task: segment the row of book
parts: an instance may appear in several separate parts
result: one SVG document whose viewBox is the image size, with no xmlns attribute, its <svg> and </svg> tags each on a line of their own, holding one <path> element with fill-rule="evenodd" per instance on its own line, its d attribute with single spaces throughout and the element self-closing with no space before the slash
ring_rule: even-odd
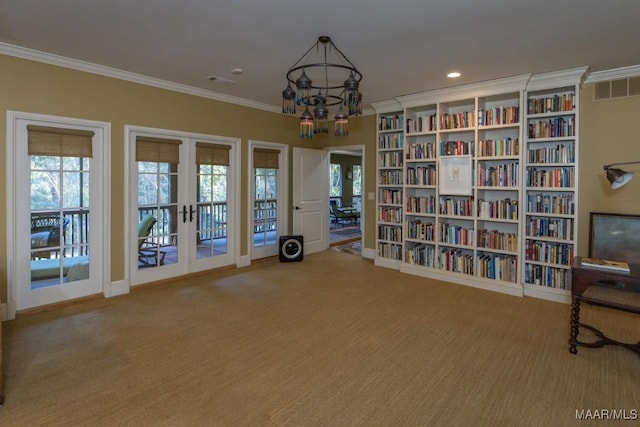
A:
<svg viewBox="0 0 640 427">
<path fill-rule="evenodd" d="M 527 170 L 526 185 L 530 187 L 553 188 L 571 188 L 575 186 L 575 177 L 574 168 L 568 168 L 541 169 L 533 167 Z"/>
<path fill-rule="evenodd" d="M 439 197 L 439 211 L 441 215 L 469 216 L 473 214 L 473 197 L 465 198 L 459 198 Z"/>
<path fill-rule="evenodd" d="M 378 257 L 400 261 L 402 260 L 402 246 L 395 244 L 383 242 L 379 242 L 377 248 L 377 253 Z"/>
<path fill-rule="evenodd" d="M 378 177 L 378 181 L 380 185 L 397 185 L 399 186 L 403 184 L 402 174 L 402 170 L 383 170 L 379 172 Z"/>
<path fill-rule="evenodd" d="M 408 167 L 406 171 L 407 175 L 406 179 L 407 185 L 436 185 L 437 178 L 436 169 L 435 165 L 427 165 L 429 166 Z"/>
<path fill-rule="evenodd" d="M 431 214 L 435 213 L 436 209 L 436 201 L 434 196 L 418 197 L 412 196 L 408 196 L 406 202 L 406 209 L 407 213 L 424 213 Z"/>
<path fill-rule="evenodd" d="M 457 141 L 444 141 L 440 143 L 440 156 L 447 156 L 454 155 L 452 156 L 463 155 L 474 155 L 474 141 L 463 141 L 459 140 Z"/>
<path fill-rule="evenodd" d="M 525 259 L 528 260 L 568 266 L 572 265 L 574 254 L 574 248 L 572 244 L 561 243 L 532 240 L 527 239 L 525 246 Z"/>
<path fill-rule="evenodd" d="M 568 240 L 573 240 L 574 234 L 574 220 L 569 218 L 564 219 L 558 218 L 542 218 L 528 217 L 526 224 L 526 235 L 534 237 L 547 237 Z"/>
<path fill-rule="evenodd" d="M 432 142 L 427 142 L 425 143 L 420 143 L 410 144 L 407 149 L 406 158 L 409 159 L 436 159 L 436 144 Z"/>
<path fill-rule="evenodd" d="M 470 275 L 474 275 L 474 259 L 472 254 L 456 249 L 441 249 L 438 260 L 438 267 L 447 271 Z"/>
<path fill-rule="evenodd" d="M 419 133 L 436 131 L 436 114 L 431 115 L 418 117 L 414 119 L 412 118 L 407 118 L 406 123 L 406 131 L 408 134 L 415 133 Z"/>
<path fill-rule="evenodd" d="M 528 114 L 537 114 L 573 111 L 575 107 L 574 103 L 575 101 L 575 93 L 566 93 L 566 94 L 543 97 L 530 98 L 527 102 L 527 106 Z"/>
<path fill-rule="evenodd" d="M 417 219 L 413 220 L 407 221 L 406 226 L 407 238 L 420 240 L 427 241 L 435 241 L 435 228 L 433 223 L 424 223 Z"/>
<path fill-rule="evenodd" d="M 378 130 L 382 131 L 393 130 L 397 130 L 402 129 L 402 125 L 404 120 L 404 114 L 394 114 L 390 115 L 379 115 Z"/>
<path fill-rule="evenodd" d="M 439 226 L 439 243 L 452 244 L 464 246 L 472 246 L 474 239 L 474 230 L 451 224 L 441 223 Z"/>
<path fill-rule="evenodd" d="M 549 147 L 533 149 L 529 149 L 527 157 L 530 163 L 575 163 L 575 143 L 565 143 L 563 144 L 559 144 L 554 147 Z"/>
<path fill-rule="evenodd" d="M 515 124 L 519 123 L 519 106 L 510 106 L 508 107 L 503 106 L 487 109 L 478 109 L 478 126 L 489 126 L 509 124 Z"/>
<path fill-rule="evenodd" d="M 378 149 L 402 149 L 404 146 L 404 138 L 403 134 L 399 133 L 397 134 L 384 134 L 379 136 L 378 145 Z"/>
<path fill-rule="evenodd" d="M 378 160 L 380 167 L 402 167 L 403 163 L 404 157 L 401 152 L 397 151 L 385 151 L 380 153 L 379 151 Z"/>
<path fill-rule="evenodd" d="M 518 187 L 519 165 L 517 162 L 509 162 L 511 163 L 506 163 L 495 166 L 486 166 L 483 164 L 478 167 L 478 186 L 503 187 Z"/>
<path fill-rule="evenodd" d="M 467 112 L 451 113 L 445 113 L 440 116 L 440 129 L 446 130 L 455 129 L 460 129 L 469 128 L 475 126 L 476 121 L 475 119 L 475 115 L 473 111 L 465 111 Z"/>
<path fill-rule="evenodd" d="M 490 249 L 518 252 L 518 236 L 514 233 L 510 233 L 493 230 L 482 229 L 478 231 L 478 242 L 477 240 L 478 247 Z"/>
<path fill-rule="evenodd" d="M 569 289 L 569 270 L 540 265 L 530 264 L 525 264 L 524 269 L 524 282 L 528 284 L 541 286 L 545 287 L 565 290 Z"/>
<path fill-rule="evenodd" d="M 402 220 L 402 208 L 384 206 L 380 206 L 378 209 L 378 220 L 381 222 L 401 224 Z"/>
<path fill-rule="evenodd" d="M 397 204 L 399 205 L 403 203 L 402 198 L 403 194 L 402 190 L 394 189 L 379 189 L 379 202 L 386 204 Z"/>
<path fill-rule="evenodd" d="M 519 204 L 517 200 L 507 198 L 505 199 L 492 201 L 480 199 L 478 199 L 477 208 L 477 214 L 479 218 L 502 219 L 517 220 L 519 216 L 518 209 Z"/>
<path fill-rule="evenodd" d="M 477 148 L 477 152 L 478 156 L 488 157 L 509 156 L 515 156 L 519 155 L 519 139 L 507 137 L 507 138 L 500 140 L 487 139 L 478 141 Z"/>
<path fill-rule="evenodd" d="M 517 261 L 516 257 L 506 255 L 494 254 L 488 254 L 484 253 L 477 256 L 477 275 L 481 277 L 513 283 L 518 283 L 517 270 Z"/>
<path fill-rule="evenodd" d="M 435 266 L 436 254 L 436 250 L 434 246 L 432 246 L 421 244 L 419 244 L 405 249 L 405 262 L 409 264 L 422 266 L 434 268 Z"/>
<path fill-rule="evenodd" d="M 393 242 L 402 242 L 402 231 L 401 227 L 384 225 L 378 225 L 378 239 Z"/>
<path fill-rule="evenodd" d="M 529 124 L 528 131 L 528 137 L 532 139 L 541 138 L 575 137 L 575 117 L 566 118 L 562 117 L 559 117 L 548 120 L 539 120 Z"/>
<path fill-rule="evenodd" d="M 574 197 L 572 193 L 557 195 L 544 194 L 539 192 L 537 193 L 527 193 L 527 211 L 533 213 L 559 214 L 562 215 L 575 215 L 575 206 Z"/>
</svg>

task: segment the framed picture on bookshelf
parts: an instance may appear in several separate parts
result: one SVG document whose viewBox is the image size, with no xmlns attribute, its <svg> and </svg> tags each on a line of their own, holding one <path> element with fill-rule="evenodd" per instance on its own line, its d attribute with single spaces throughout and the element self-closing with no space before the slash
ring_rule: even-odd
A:
<svg viewBox="0 0 640 427">
<path fill-rule="evenodd" d="M 447 195 L 472 195 L 472 160 L 470 155 L 462 156 L 444 156 L 440 158 L 439 172 L 438 181 L 440 194 Z"/>
<path fill-rule="evenodd" d="M 590 221 L 589 257 L 597 259 L 615 261 L 626 262 L 632 264 L 640 264 L 640 215 L 590 212 Z"/>
</svg>

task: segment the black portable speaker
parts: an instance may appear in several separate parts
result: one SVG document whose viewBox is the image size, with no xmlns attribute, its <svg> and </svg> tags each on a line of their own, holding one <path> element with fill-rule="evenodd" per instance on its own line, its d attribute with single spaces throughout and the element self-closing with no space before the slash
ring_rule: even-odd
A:
<svg viewBox="0 0 640 427">
<path fill-rule="evenodd" d="M 303 261 L 303 235 L 291 235 L 289 236 L 281 236 L 279 240 L 280 246 L 279 256 L 280 262 L 286 262 Z"/>
</svg>

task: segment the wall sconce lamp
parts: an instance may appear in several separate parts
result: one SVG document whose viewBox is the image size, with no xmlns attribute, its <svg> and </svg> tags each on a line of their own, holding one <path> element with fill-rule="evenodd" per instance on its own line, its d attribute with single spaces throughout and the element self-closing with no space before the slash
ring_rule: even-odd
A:
<svg viewBox="0 0 640 427">
<path fill-rule="evenodd" d="M 635 164 L 640 164 L 640 161 L 633 161 L 631 162 L 614 163 L 612 164 L 606 165 L 602 168 L 606 171 L 607 180 L 610 181 L 611 189 L 617 189 L 621 187 L 627 183 L 631 180 L 633 176 L 633 172 L 627 172 L 621 169 L 617 168 L 612 168 L 612 166 L 626 165 Z"/>
</svg>

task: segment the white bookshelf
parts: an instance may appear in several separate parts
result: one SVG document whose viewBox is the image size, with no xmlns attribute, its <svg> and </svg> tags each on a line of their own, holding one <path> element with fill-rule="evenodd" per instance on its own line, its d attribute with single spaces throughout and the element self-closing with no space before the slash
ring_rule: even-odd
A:
<svg viewBox="0 0 640 427">
<path fill-rule="evenodd" d="M 571 266 L 577 250 L 578 224 L 578 180 L 579 138 L 579 106 L 580 86 L 587 69 L 583 67 L 554 73 L 534 75 L 527 86 L 525 116 L 524 191 L 525 205 L 522 225 L 524 264 L 522 281 L 525 295 L 561 302 L 570 302 L 570 286 Z"/>
<path fill-rule="evenodd" d="M 522 201 L 521 173 L 522 149 L 522 114 L 524 90 L 530 75 L 511 78 L 406 96 L 397 98 L 404 110 L 408 123 L 405 127 L 405 209 L 403 250 L 405 255 L 399 270 L 407 273 L 521 296 L 523 292 L 521 282 L 520 208 Z M 413 175 L 421 176 L 418 167 L 423 172 L 428 169 L 430 179 L 413 181 Z M 421 206 L 418 210 L 411 209 L 412 205 Z M 423 147 L 435 147 L 428 151 Z"/>
<path fill-rule="evenodd" d="M 381 266 L 397 269 L 402 261 L 402 247 L 403 196 L 404 182 L 403 178 L 404 166 L 404 128 L 405 123 L 404 114 L 400 105 L 396 101 L 372 104 L 377 113 L 377 151 L 376 174 L 377 183 L 376 188 L 376 237 L 374 263 Z"/>
</svg>

